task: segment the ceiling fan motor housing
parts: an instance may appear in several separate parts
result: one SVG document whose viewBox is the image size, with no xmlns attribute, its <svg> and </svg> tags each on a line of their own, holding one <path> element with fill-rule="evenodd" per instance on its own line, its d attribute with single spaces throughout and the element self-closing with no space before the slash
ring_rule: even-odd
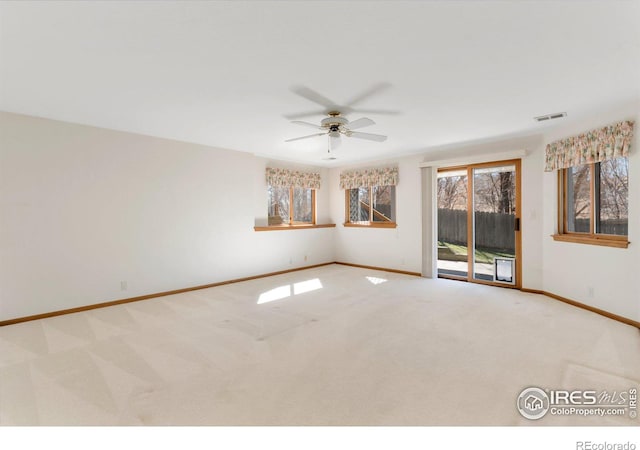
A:
<svg viewBox="0 0 640 450">
<path fill-rule="evenodd" d="M 338 127 L 347 125 L 349 122 L 346 118 L 338 116 L 331 116 L 333 117 L 329 117 L 322 119 L 321 124 L 322 127 L 331 129 L 334 127 L 338 128 Z"/>
</svg>

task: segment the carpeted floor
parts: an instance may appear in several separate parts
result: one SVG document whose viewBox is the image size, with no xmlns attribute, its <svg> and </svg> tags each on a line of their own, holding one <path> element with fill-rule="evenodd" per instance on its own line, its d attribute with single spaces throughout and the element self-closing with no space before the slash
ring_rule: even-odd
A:
<svg viewBox="0 0 640 450">
<path fill-rule="evenodd" d="M 521 390 L 534 385 L 546 389 L 586 389 L 617 392 L 640 385 L 640 330 L 537 294 L 446 280 L 434 280 L 337 265 L 331 265 L 282 275 L 0 328 L 0 425 L 640 425 L 640 421 L 624 416 L 591 417 L 547 415 L 536 422 L 523 418 L 515 407 Z"/>
</svg>

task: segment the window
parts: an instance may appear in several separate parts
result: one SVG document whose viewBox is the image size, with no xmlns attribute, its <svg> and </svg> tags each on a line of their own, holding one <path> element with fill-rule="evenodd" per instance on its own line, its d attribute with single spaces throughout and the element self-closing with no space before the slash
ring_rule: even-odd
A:
<svg viewBox="0 0 640 450">
<path fill-rule="evenodd" d="M 315 224 L 315 189 L 295 187 L 284 187 L 268 186 L 268 226 L 289 225 Z"/>
<path fill-rule="evenodd" d="M 559 234 L 553 237 L 559 240 L 623 247 L 627 247 L 628 223 L 628 157 L 620 157 L 599 162 L 571 167 L 559 171 L 559 189 L 561 200 L 559 204 Z"/>
<path fill-rule="evenodd" d="M 346 217 L 345 226 L 391 227 L 392 228 L 396 227 L 395 216 L 395 186 L 373 186 L 371 187 L 362 187 L 345 190 L 346 194 Z"/>
</svg>

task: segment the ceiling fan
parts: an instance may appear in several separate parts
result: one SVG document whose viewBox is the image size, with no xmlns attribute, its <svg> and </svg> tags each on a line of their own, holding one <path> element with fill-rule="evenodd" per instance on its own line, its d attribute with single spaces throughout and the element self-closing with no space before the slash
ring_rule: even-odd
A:
<svg viewBox="0 0 640 450">
<path fill-rule="evenodd" d="M 294 120 L 291 123 L 313 128 L 322 132 L 304 136 L 288 139 L 284 142 L 289 142 L 321 136 L 328 135 L 329 139 L 329 148 L 337 148 L 340 144 L 342 135 L 349 137 L 364 139 L 377 142 L 382 142 L 386 140 L 387 136 L 376 134 L 359 132 L 354 130 L 375 124 L 374 120 L 364 117 L 350 122 L 349 120 L 342 116 L 339 111 L 329 111 L 327 117 L 321 120 L 320 126 L 309 122 Z"/>
</svg>

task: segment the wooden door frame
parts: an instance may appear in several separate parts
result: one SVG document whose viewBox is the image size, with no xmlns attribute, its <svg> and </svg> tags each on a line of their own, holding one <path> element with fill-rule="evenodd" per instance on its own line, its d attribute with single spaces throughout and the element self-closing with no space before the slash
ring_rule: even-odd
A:
<svg viewBox="0 0 640 450">
<path fill-rule="evenodd" d="M 465 169 L 467 173 L 467 258 L 468 268 L 466 277 L 451 275 L 443 275 L 437 274 L 438 278 L 443 278 L 466 281 L 474 283 L 518 289 L 522 288 L 522 231 L 521 208 L 521 159 L 512 159 L 474 164 L 470 164 L 448 167 L 442 167 L 437 169 L 437 173 Z M 515 232 L 515 271 L 516 281 L 513 285 L 492 281 L 479 280 L 474 278 L 473 267 L 473 257 L 475 252 L 474 239 L 474 231 L 473 220 L 474 216 L 473 205 L 473 169 L 492 167 L 505 166 L 514 164 L 516 176 L 515 188 L 516 192 L 516 205 L 515 219 L 520 221 L 520 227 Z M 437 252 L 437 238 L 435 244 Z M 436 211 L 438 206 L 436 200 Z"/>
</svg>

